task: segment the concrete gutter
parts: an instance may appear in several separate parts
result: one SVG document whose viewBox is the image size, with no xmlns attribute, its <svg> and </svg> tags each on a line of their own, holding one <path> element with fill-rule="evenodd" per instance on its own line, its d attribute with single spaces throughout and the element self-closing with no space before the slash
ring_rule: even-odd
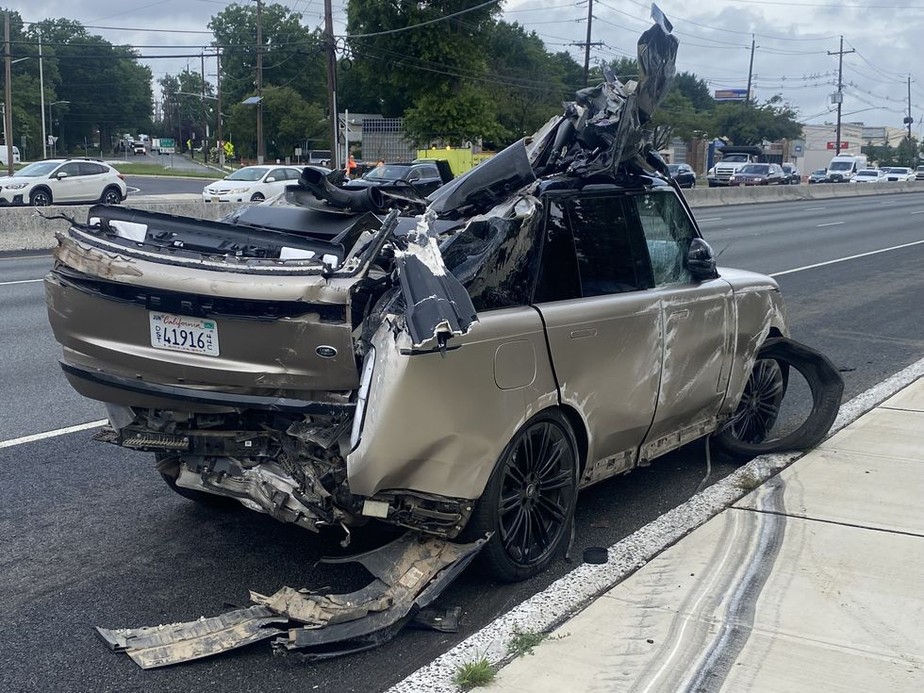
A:
<svg viewBox="0 0 924 693">
<path fill-rule="evenodd" d="M 701 188 L 683 191 L 691 207 L 706 207 L 780 201 L 809 200 L 916 192 L 924 192 L 924 185 L 917 182 L 878 184 L 825 184 L 792 186 Z M 68 222 L 62 219 L 48 220 L 41 218 L 32 207 L 0 208 L 0 252 L 47 250 L 55 246 L 54 230 L 67 228 Z M 212 220 L 217 220 L 243 205 L 236 203 L 203 203 L 198 194 L 167 196 L 130 197 L 125 206 L 133 208 Z M 90 205 L 53 206 L 42 209 L 45 214 L 64 214 L 82 221 L 86 219 Z"/>
</svg>

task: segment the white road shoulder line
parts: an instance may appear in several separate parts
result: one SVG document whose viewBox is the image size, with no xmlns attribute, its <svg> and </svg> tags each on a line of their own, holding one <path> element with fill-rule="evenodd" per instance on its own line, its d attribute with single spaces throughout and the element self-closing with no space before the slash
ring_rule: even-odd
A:
<svg viewBox="0 0 924 693">
<path fill-rule="evenodd" d="M 548 632 L 565 622 L 605 592 L 642 567 L 653 558 L 748 493 L 741 486 L 756 477 L 762 482 L 800 458 L 804 453 L 759 456 L 732 474 L 610 547 L 608 563 L 601 565 L 583 564 L 495 620 L 450 650 L 389 689 L 387 693 L 455 693 L 458 689 L 452 682 L 457 666 L 484 658 L 496 665 L 508 662 L 507 645 L 516 632 Z M 842 405 L 829 435 L 833 435 L 905 387 L 924 375 L 924 358 Z"/>
<path fill-rule="evenodd" d="M 94 421 L 54 430 L 30 435 L 4 441 L 0 441 L 0 449 L 11 447 L 36 441 L 56 437 L 67 434 L 95 428 L 99 427 L 107 423 L 107 419 Z"/>
<path fill-rule="evenodd" d="M 914 211 L 910 212 L 911 215 L 924 214 L 924 210 L 917 210 L 919 211 Z"/>
<path fill-rule="evenodd" d="M 827 227 L 831 226 L 840 225 L 846 223 L 843 221 L 839 221 L 835 222 L 831 222 L 827 223 L 819 224 L 816 225 L 817 228 L 823 227 Z"/>
<path fill-rule="evenodd" d="M 924 244 L 924 240 L 920 240 L 899 245 L 859 254 L 848 256 L 841 258 L 792 269 L 770 274 L 767 276 L 776 277 L 825 266 L 870 256 L 894 250 L 906 248 Z"/>
<path fill-rule="evenodd" d="M 20 280 L 0 282 L 0 286 L 12 285 L 33 283 L 42 282 L 44 279 L 31 279 L 27 280 Z"/>
</svg>

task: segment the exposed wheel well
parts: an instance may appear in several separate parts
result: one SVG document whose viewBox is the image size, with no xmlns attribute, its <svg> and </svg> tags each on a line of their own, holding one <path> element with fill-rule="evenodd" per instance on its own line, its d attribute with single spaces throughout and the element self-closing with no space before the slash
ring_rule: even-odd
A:
<svg viewBox="0 0 924 693">
<path fill-rule="evenodd" d="M 585 424 L 579 413 L 573 408 L 566 404 L 562 404 L 557 407 L 565 417 L 572 428 L 578 448 L 579 458 L 579 472 L 582 477 L 588 460 L 589 443 L 588 436 Z"/>
</svg>

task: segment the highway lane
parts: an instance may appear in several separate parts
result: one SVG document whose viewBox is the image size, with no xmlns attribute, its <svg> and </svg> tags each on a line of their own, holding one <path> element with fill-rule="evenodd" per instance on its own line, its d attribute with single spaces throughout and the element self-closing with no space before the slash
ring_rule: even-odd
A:
<svg viewBox="0 0 924 693">
<path fill-rule="evenodd" d="M 328 663 L 307 664 L 295 658 L 273 659 L 266 643 L 214 659 L 157 672 L 143 672 L 127 659 L 111 654 L 93 637 L 92 625 L 111 627 L 149 625 L 221 612 L 225 603 L 245 604 L 249 587 L 264 593 L 284 585 L 352 589 L 363 581 L 357 571 L 313 564 L 319 555 L 339 552 L 340 533 L 328 532 L 318 538 L 250 512 L 210 513 L 170 493 L 155 475 L 146 457 L 94 442 L 83 432 L 0 450 L 0 529 L 8 550 L 0 557 L 0 605 L 7 617 L 0 641 L 8 665 L 0 671 L 0 690 L 25 691 L 51 680 L 68 691 L 302 690 L 378 692 L 569 570 L 562 561 L 534 580 L 516 586 L 496 585 L 472 570 L 465 573 L 441 601 L 464 606 L 463 632 L 453 635 L 409 631 L 379 650 Z M 924 244 L 780 276 L 794 337 L 825 351 L 844 372 L 848 399 L 924 355 L 924 329 L 919 298 L 924 292 Z M 759 270 L 776 272 L 841 257 L 830 245 L 863 252 L 924 239 L 924 232 L 911 207 L 872 213 L 848 204 L 836 210 L 805 210 L 796 203 L 699 210 L 704 231 L 718 248 L 717 236 L 732 242 L 722 262 Z M 575 556 L 586 546 L 611 544 L 692 495 L 704 474 L 702 444 L 695 444 L 646 468 L 591 489 L 579 498 Z M 16 338 L 0 337 L 4 355 L 24 336 L 39 342 L 44 312 L 40 288 L 28 295 L 10 293 L 35 285 L 5 285 L 1 282 L 42 276 L 49 260 L 0 261 L 0 306 L 6 323 L 9 305 L 21 304 L 13 319 L 25 323 Z M 48 397 L 39 385 L 5 404 L 26 418 L 47 409 L 71 409 L 67 392 Z M 15 369 L 3 358 L 3 392 L 29 362 L 28 348 Z M 32 356 L 50 380 L 61 377 L 37 349 Z M 845 222 L 817 233 L 805 230 L 828 221 Z M 715 464 L 713 480 L 731 472 L 732 466 Z M 771 238 L 765 243 L 749 235 L 753 225 Z M 874 220 L 877 231 L 863 233 Z"/>
</svg>

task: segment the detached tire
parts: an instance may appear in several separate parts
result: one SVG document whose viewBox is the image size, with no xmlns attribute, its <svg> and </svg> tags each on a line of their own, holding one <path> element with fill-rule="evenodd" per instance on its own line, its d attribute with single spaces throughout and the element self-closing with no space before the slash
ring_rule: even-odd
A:
<svg viewBox="0 0 924 693">
<path fill-rule="evenodd" d="M 556 410 L 547 410 L 530 419 L 515 435 L 503 451 L 482 496 L 476 503 L 474 511 L 465 530 L 465 536 L 473 538 L 492 534 L 478 558 L 492 575 L 503 582 L 516 582 L 532 577 L 545 569 L 566 546 L 570 538 L 576 499 L 579 473 L 578 450 L 573 430 L 567 420 Z"/>
<path fill-rule="evenodd" d="M 844 386 L 842 378 L 830 360 L 822 354 L 804 345 L 786 338 L 774 338 L 766 341 L 760 349 L 740 401 L 732 417 L 712 438 L 720 452 L 735 460 L 745 460 L 764 454 L 809 448 L 820 442 L 830 429 L 838 413 Z M 785 395 L 789 369 L 794 369 L 803 376 L 810 389 L 812 397 L 812 410 L 801 425 L 785 436 L 773 438 L 771 433 Z"/>
</svg>

